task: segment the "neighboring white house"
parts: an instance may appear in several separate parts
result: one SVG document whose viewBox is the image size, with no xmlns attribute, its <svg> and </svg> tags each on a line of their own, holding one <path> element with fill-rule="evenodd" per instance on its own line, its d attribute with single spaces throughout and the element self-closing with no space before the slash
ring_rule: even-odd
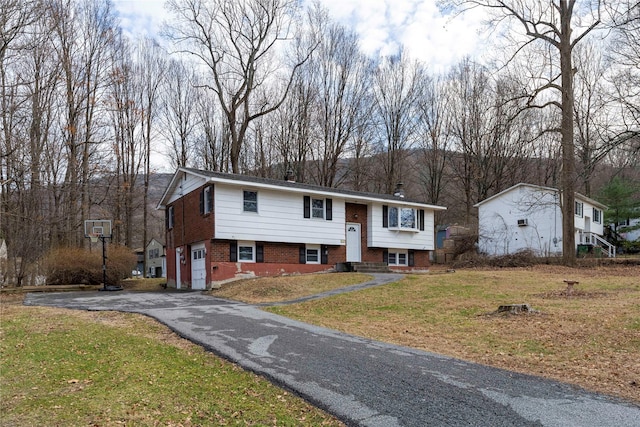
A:
<svg viewBox="0 0 640 427">
<path fill-rule="evenodd" d="M 529 249 L 539 256 L 562 255 L 562 228 L 561 193 L 557 189 L 524 183 L 520 183 L 474 205 L 479 211 L 479 233 L 478 248 L 481 253 L 493 256 L 510 254 Z M 576 238 L 576 245 L 585 245 L 589 247 L 602 246 L 606 255 L 615 256 L 615 249 L 603 239 L 603 211 L 607 206 L 576 192 L 575 199 L 575 214 L 574 219 Z"/>
<path fill-rule="evenodd" d="M 640 240 L 640 228 L 635 228 L 640 226 L 640 218 L 631 218 L 619 223 L 618 224 L 618 228 L 632 228 L 628 231 L 622 231 L 619 236 L 628 241 L 633 241 Z"/>
<path fill-rule="evenodd" d="M 145 277 L 153 277 L 157 278 L 166 277 L 166 257 L 164 251 L 164 245 L 153 237 L 146 246 L 145 251 L 145 262 L 146 268 Z"/>
<path fill-rule="evenodd" d="M 258 276 L 304 273 L 323 271 L 348 263 L 385 263 L 391 268 L 401 270 L 424 269 L 429 267 L 429 252 L 435 249 L 434 236 L 434 212 L 445 208 L 405 198 L 401 191 L 395 195 L 366 193 L 299 183 L 290 178 L 278 180 L 185 168 L 179 168 L 169 184 L 158 206 L 165 210 L 167 281 L 169 287 L 203 289 L 215 283 L 248 274 Z"/>
</svg>

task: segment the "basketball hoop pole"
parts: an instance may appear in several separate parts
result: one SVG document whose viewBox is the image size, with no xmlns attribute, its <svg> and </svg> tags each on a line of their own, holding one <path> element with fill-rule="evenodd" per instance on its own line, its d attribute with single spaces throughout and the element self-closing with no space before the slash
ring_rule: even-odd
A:
<svg viewBox="0 0 640 427">
<path fill-rule="evenodd" d="M 120 286 L 115 285 L 107 286 L 107 273 L 106 262 L 107 258 L 106 253 L 106 240 L 112 238 L 112 231 L 111 220 L 101 219 L 84 221 L 85 235 L 86 238 L 90 238 L 92 243 L 97 243 L 98 239 L 102 241 L 102 259 L 103 281 L 103 291 L 114 291 L 124 289 Z"/>
<path fill-rule="evenodd" d="M 102 242 L 102 258 L 103 280 L 103 290 L 107 291 L 107 286 L 106 279 L 107 275 L 106 266 L 106 237 L 101 235 L 100 239 Z"/>
</svg>

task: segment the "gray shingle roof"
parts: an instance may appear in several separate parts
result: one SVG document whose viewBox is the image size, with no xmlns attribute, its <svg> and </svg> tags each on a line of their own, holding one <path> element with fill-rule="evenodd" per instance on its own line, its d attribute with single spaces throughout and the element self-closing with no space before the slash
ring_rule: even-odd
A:
<svg viewBox="0 0 640 427">
<path fill-rule="evenodd" d="M 183 167 L 180 170 L 202 176 L 227 180 L 275 186 L 286 188 L 323 192 L 329 192 L 347 196 L 361 197 L 373 199 L 394 201 L 395 203 L 402 202 L 415 203 L 427 205 L 436 208 L 445 209 L 442 207 L 431 205 L 419 200 L 398 197 L 390 194 L 384 194 L 365 192 L 326 187 L 296 182 L 251 176 L 203 170 Z"/>
</svg>

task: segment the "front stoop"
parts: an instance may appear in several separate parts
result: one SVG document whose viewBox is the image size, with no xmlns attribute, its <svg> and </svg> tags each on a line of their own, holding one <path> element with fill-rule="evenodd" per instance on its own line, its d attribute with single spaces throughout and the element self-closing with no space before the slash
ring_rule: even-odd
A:
<svg viewBox="0 0 640 427">
<path fill-rule="evenodd" d="M 391 271 L 386 263 L 366 262 L 349 262 L 347 264 L 350 271 L 364 273 L 391 273 Z"/>
</svg>

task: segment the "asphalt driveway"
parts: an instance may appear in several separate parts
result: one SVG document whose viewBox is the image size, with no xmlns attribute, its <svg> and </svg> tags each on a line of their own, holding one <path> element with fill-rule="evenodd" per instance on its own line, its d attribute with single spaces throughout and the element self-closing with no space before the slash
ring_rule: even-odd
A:
<svg viewBox="0 0 640 427">
<path fill-rule="evenodd" d="M 299 322 L 266 312 L 255 306 L 209 297 L 197 292 L 178 293 L 75 292 L 30 294 L 25 298 L 25 305 L 50 306 L 87 310 L 112 310 L 145 314 L 165 324 L 180 335 L 245 368 L 265 376 L 336 416 L 349 425 L 366 426 L 570 426 L 640 426 L 640 406 L 610 397 L 593 393 L 562 383 L 471 363 L 444 356 L 366 339 Z"/>
</svg>

